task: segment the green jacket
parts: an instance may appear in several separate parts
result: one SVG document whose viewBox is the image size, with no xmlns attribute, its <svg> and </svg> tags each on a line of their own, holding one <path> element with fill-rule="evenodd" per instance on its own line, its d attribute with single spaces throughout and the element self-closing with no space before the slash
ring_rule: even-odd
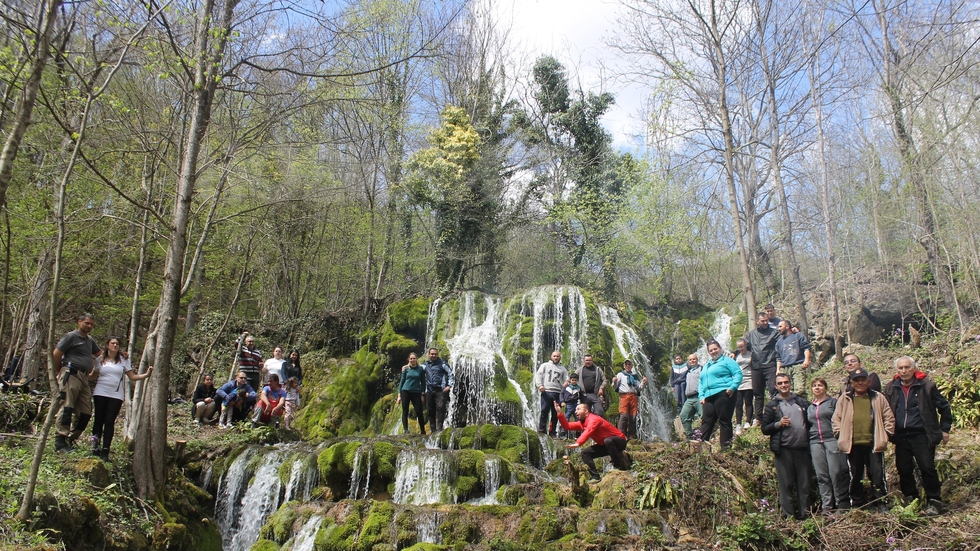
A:
<svg viewBox="0 0 980 551">
<path fill-rule="evenodd" d="M 415 367 L 406 364 L 402 370 L 398 387 L 398 392 L 403 392 L 422 393 L 425 379 L 425 371 L 422 365 L 420 364 Z"/>
</svg>

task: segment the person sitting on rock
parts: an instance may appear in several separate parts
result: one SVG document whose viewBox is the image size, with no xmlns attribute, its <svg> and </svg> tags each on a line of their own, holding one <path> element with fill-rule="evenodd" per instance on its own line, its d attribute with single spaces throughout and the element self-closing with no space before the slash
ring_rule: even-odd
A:
<svg viewBox="0 0 980 551">
<path fill-rule="evenodd" d="M 591 479 L 595 481 L 601 480 L 601 476 L 595 464 L 595 458 L 609 456 L 613 465 L 622 470 L 629 470 L 632 465 L 632 459 L 629 454 L 625 452 L 627 441 L 625 435 L 604 418 L 591 412 L 591 403 L 584 400 L 576 407 L 575 414 L 578 421 L 569 422 L 561 410 L 560 403 L 553 404 L 561 426 L 567 431 L 582 431 L 574 443 L 566 445 L 567 450 L 578 448 L 585 444 L 590 438 L 595 443 L 581 452 L 582 459 L 588 469 Z"/>
<path fill-rule="evenodd" d="M 286 393 L 281 385 L 277 374 L 273 373 L 268 376 L 268 384 L 264 387 L 257 403 L 253 417 L 253 426 L 260 425 L 267 425 L 273 422 L 278 428 L 284 412 Z"/>
<path fill-rule="evenodd" d="M 219 388 L 216 394 L 217 400 L 223 406 L 219 422 L 219 427 L 224 429 L 231 428 L 233 422 L 241 421 L 247 418 L 256 401 L 256 393 L 248 382 L 248 378 L 245 372 L 240 371 L 234 380 L 227 382 Z"/>
<path fill-rule="evenodd" d="M 215 398 L 218 390 L 213 383 L 213 376 L 207 373 L 203 378 L 203 382 L 196 388 L 191 401 L 193 422 L 198 426 L 202 422 L 213 422 L 213 419 L 218 410 L 219 405 Z"/>
</svg>

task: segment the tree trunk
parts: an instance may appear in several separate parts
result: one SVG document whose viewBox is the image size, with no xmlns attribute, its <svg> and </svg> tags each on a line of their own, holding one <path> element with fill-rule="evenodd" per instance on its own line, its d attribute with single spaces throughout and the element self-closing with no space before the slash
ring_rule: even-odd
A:
<svg viewBox="0 0 980 551">
<path fill-rule="evenodd" d="M 898 80 L 901 67 L 896 66 L 904 59 L 895 49 L 890 37 L 887 15 L 883 7 L 876 2 L 875 7 L 880 26 L 884 64 L 882 85 L 889 102 L 891 122 L 897 138 L 899 149 L 914 201 L 921 235 L 917 238 L 926 253 L 929 267 L 938 286 L 943 302 L 955 314 L 957 323 L 963 331 L 967 314 L 957 299 L 953 282 L 953 275 L 942 260 L 937 223 L 931 207 L 922 160 L 907 124 L 904 99 L 900 90 Z"/>
<path fill-rule="evenodd" d="M 232 21 L 237 0 L 226 0 L 221 8 L 220 21 L 211 26 L 216 8 L 214 0 L 207 0 L 201 4 L 193 56 L 196 61 L 192 85 L 189 91 L 193 102 L 177 185 L 176 201 L 170 233 L 160 300 L 157 309 L 157 339 L 153 357 L 153 364 L 157 375 L 149 379 L 148 400 L 144 400 L 141 407 L 143 417 L 148 421 L 143 430 L 137 431 L 133 462 L 135 480 L 138 494 L 145 499 L 162 500 L 166 482 L 167 422 L 167 401 L 173 348 L 180 303 L 185 254 L 187 250 L 190 213 L 197 181 L 199 160 L 203 140 L 210 123 L 215 90 L 221 77 L 225 46 L 232 30 Z M 215 41 L 213 50 L 209 42 L 213 37 Z"/>
<path fill-rule="evenodd" d="M 735 148 L 730 116 L 727 100 L 727 70 L 725 54 L 721 44 L 721 40 L 715 7 L 713 2 L 711 6 L 710 25 L 711 41 L 715 56 L 715 74 L 718 87 L 718 112 L 721 122 L 725 148 L 724 154 L 725 164 L 725 175 L 728 191 L 736 244 L 739 254 L 744 296 L 748 309 L 748 330 L 754 330 L 756 326 L 756 299 L 752 281 L 750 264 L 743 236 L 743 231 L 738 204 L 734 162 Z"/>
<path fill-rule="evenodd" d="M 0 156 L 0 206 L 4 206 L 6 193 L 13 175 L 13 166 L 21 142 L 30 122 L 32 112 L 40 87 L 44 68 L 47 62 L 54 25 L 62 0 L 43 0 L 37 7 L 36 16 L 37 26 L 34 41 L 34 51 L 30 53 L 30 71 L 17 105 L 15 118 Z"/>
<path fill-rule="evenodd" d="M 821 196 L 826 243 L 826 250 L 828 261 L 828 273 L 831 301 L 831 313 L 833 337 L 835 349 L 835 358 L 839 361 L 843 361 L 843 334 L 840 327 L 840 317 L 838 293 L 836 277 L 836 263 L 834 241 L 834 223 L 830 207 L 829 173 L 826 155 L 826 144 L 822 126 L 822 91 L 820 79 L 820 63 L 817 57 L 811 70 L 811 94 L 814 107 L 821 175 Z"/>
<path fill-rule="evenodd" d="M 787 256 L 793 283 L 794 291 L 798 314 L 797 322 L 800 330 L 805 336 L 808 332 L 808 324 L 805 301 L 800 276 L 800 266 L 796 258 L 793 242 L 792 222 L 788 205 L 788 201 L 782 176 L 782 137 L 777 99 L 777 85 L 776 76 L 771 65 L 765 38 L 761 15 L 757 15 L 757 23 L 760 33 L 760 52 L 769 100 L 769 105 L 771 121 L 771 141 L 770 148 L 772 173 L 777 192 L 784 229 L 783 243 Z"/>
<path fill-rule="evenodd" d="M 52 278 L 51 272 L 52 262 L 50 251 L 46 248 L 41 254 L 38 264 L 38 270 L 28 304 L 27 333 L 25 349 L 21 358 L 22 366 L 21 373 L 24 380 L 32 380 L 40 371 L 42 365 L 46 365 L 46 348 L 47 320 L 42 311 Z"/>
</svg>

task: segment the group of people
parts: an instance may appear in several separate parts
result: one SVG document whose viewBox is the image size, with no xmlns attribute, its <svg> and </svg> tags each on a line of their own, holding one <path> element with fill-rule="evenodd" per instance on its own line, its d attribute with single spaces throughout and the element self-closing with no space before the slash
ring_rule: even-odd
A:
<svg viewBox="0 0 980 551">
<path fill-rule="evenodd" d="M 432 432 L 441 431 L 444 427 L 449 399 L 449 394 L 454 383 L 454 375 L 450 365 L 440 357 L 438 347 L 428 349 L 428 360 L 420 364 L 416 353 L 409 353 L 408 363 L 402 368 L 398 385 L 396 403 L 402 405 L 402 424 L 405 432 L 409 432 L 409 407 L 413 406 L 421 434 L 426 434 L 426 411 L 428 415 L 428 424 Z"/>
<path fill-rule="evenodd" d="M 854 353 L 843 357 L 847 373 L 838 398 L 832 397 L 826 379 L 812 379 L 807 398 L 806 378 L 813 357 L 809 341 L 788 321 L 777 318 L 772 304 L 758 315 L 756 328 L 737 341 L 736 350 L 727 357 L 718 341 L 707 341 L 709 360 L 702 366 L 697 355 L 676 355 L 669 374 L 685 436 L 696 442 L 710 442 L 716 425 L 720 428 L 721 449 L 730 447 L 735 436 L 754 426 L 770 437 L 770 447 L 775 455 L 781 509 L 784 515 L 802 518 L 808 514 L 811 473 L 815 471 L 823 512 L 868 506 L 885 507 L 884 453 L 889 442 L 894 443 L 901 490 L 907 502 L 919 496 L 914 472 L 920 473 L 926 497 L 923 514 L 937 514 L 941 508 L 940 484 L 935 465 L 935 446 L 947 441 L 953 420 L 950 405 L 929 378 L 917 369 L 913 358 L 904 356 L 895 361 L 896 375 L 883 387 L 879 375 L 865 371 Z M 870 496 L 864 489 L 865 472 L 871 483 Z M 702 420 L 699 431 L 692 425 L 699 415 Z"/>
<path fill-rule="evenodd" d="M 907 355 L 894 360 L 895 375 L 882 389 L 878 375 L 867 372 L 855 354 L 843 357 L 848 373 L 837 398 L 828 395 L 828 382 L 820 377 L 811 382 L 812 399 L 806 400 L 792 391 L 790 374 L 780 372 L 776 377 L 777 394 L 765 407 L 762 417 L 762 432 L 770 436 L 770 447 L 775 455 L 781 509 L 784 515 L 802 518 L 808 514 L 811 476 L 811 464 L 816 476 L 823 513 L 868 506 L 887 511 L 884 454 L 889 443 L 893 442 L 900 489 L 907 504 L 920 497 L 916 476 L 918 470 L 925 494 L 923 515 L 936 515 L 942 511 L 941 484 L 936 468 L 935 453 L 938 445 L 947 443 L 953 420 L 950 404 L 925 373 L 917 369 L 915 360 Z M 871 484 L 870 496 L 865 490 L 864 479 L 867 474 Z"/>
<path fill-rule="evenodd" d="M 302 383 L 302 371 L 299 351 L 294 348 L 286 359 L 280 346 L 275 347 L 273 357 L 263 362 L 262 353 L 256 348 L 254 336 L 245 331 L 235 343 L 239 370 L 235 378 L 218 387 L 214 386 L 214 375 L 206 374 L 192 396 L 192 417 L 195 424 L 210 422 L 217 416 L 219 428 L 229 428 L 235 423 L 251 418 L 253 425 L 281 425 L 289 429 L 301 404 L 300 391 Z"/>
<path fill-rule="evenodd" d="M 91 451 L 95 455 L 108 460 L 114 433 L 115 423 L 125 397 L 124 378 L 134 382 L 146 379 L 152 375 L 153 367 L 149 366 L 143 374 L 134 373 L 128 355 L 121 350 L 121 338 L 113 336 L 108 338 L 104 351 L 91 335 L 95 325 L 94 316 L 86 313 L 77 317 L 77 328 L 65 334 L 59 341 L 52 353 L 55 364 L 61 366 L 58 380 L 60 388 L 61 407 L 57 417 L 55 444 L 56 451 L 67 452 L 75 449 L 80 438 L 95 413 L 91 437 Z"/>
</svg>

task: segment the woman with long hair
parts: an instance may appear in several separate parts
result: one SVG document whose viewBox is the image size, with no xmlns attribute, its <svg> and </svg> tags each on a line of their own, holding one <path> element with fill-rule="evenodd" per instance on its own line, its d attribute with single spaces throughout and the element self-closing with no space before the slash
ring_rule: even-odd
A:
<svg viewBox="0 0 980 551">
<path fill-rule="evenodd" d="M 298 382 L 301 387 L 303 380 L 303 375 L 300 363 L 300 354 L 298 350 L 294 348 L 290 352 L 288 356 L 284 361 L 282 367 L 282 376 L 281 380 L 286 381 L 290 378 L 295 377 L 298 381 Z"/>
<path fill-rule="evenodd" d="M 146 379 L 152 374 L 153 366 L 148 367 L 145 373 L 138 375 L 133 372 L 129 359 L 120 354 L 121 338 L 113 336 L 109 338 L 103 355 L 99 358 L 97 367 L 98 377 L 93 393 L 94 409 L 94 424 L 92 430 L 92 453 L 107 461 L 114 432 L 115 422 L 124 400 L 123 375 L 127 376 L 133 382 Z"/>
</svg>

